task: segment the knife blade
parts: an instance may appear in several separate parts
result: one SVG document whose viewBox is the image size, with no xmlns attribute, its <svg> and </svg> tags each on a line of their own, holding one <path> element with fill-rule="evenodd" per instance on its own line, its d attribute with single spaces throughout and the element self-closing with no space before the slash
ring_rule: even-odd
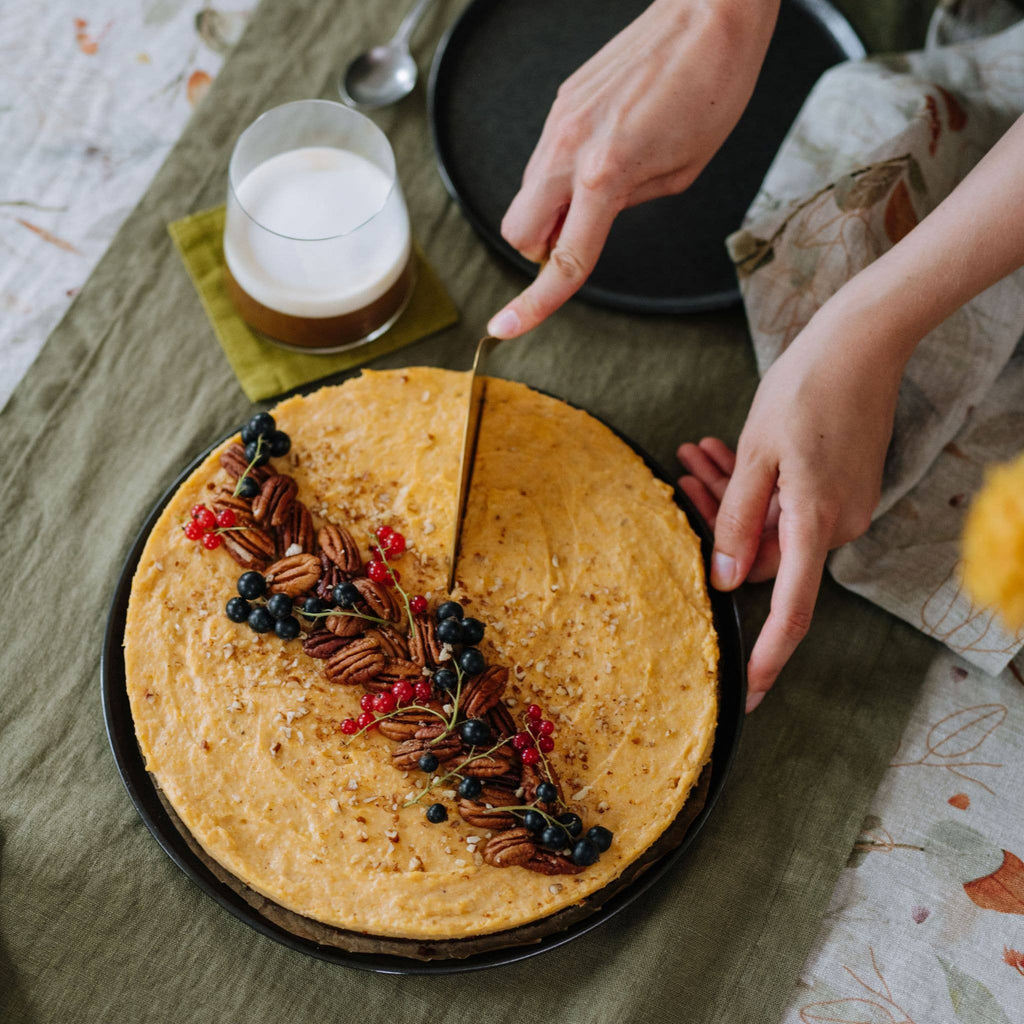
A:
<svg viewBox="0 0 1024 1024">
<path fill-rule="evenodd" d="M 472 479 L 473 466 L 486 392 L 487 379 L 483 372 L 486 359 L 502 339 L 486 336 L 478 342 L 470 375 L 468 403 L 462 441 L 455 506 L 454 526 L 449 555 L 449 566 L 446 592 L 451 593 L 453 589 L 465 512 Z"/>
</svg>

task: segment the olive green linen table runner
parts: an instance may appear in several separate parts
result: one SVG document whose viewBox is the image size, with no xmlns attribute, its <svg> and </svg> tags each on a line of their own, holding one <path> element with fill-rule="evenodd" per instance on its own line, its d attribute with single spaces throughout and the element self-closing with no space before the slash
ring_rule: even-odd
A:
<svg viewBox="0 0 1024 1024">
<path fill-rule="evenodd" d="M 748 722 L 732 777 L 702 836 L 661 886 L 594 933 L 522 965 L 451 978 L 372 976 L 305 958 L 253 932 L 215 905 L 174 867 L 146 830 L 121 786 L 104 735 L 99 698 L 99 656 L 107 605 L 132 537 L 156 498 L 192 456 L 250 412 L 166 233 L 170 220 L 221 201 L 230 149 L 239 131 L 269 105 L 330 92 L 340 56 L 390 33 L 393 10 L 381 4 L 269 0 L 260 9 L 182 138 L 0 417 L 4 448 L 0 479 L 5 637 L 0 662 L 0 1019 L 12 1022 L 306 1022 L 332 1020 L 452 1022 L 773 1022 L 786 1003 L 878 779 L 897 744 L 914 692 L 933 653 L 932 641 L 826 581 L 811 634 L 762 708 Z M 501 348 L 494 371 L 554 391 L 608 419 L 671 468 L 676 442 L 712 433 L 735 439 L 757 380 L 742 315 L 639 319 L 573 303 L 525 340 Z M 423 363 L 467 369 L 483 323 L 521 283 L 487 253 L 443 191 L 430 151 L 422 91 L 377 119 L 392 140 L 416 235 L 463 316 L 458 326 L 375 362 L 376 367 Z M 744 612 L 755 625 L 766 609 L 766 590 L 744 594 Z"/>
</svg>

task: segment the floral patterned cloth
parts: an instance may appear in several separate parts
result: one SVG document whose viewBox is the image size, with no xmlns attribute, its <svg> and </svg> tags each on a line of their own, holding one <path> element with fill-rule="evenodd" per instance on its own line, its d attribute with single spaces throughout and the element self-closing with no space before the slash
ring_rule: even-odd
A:
<svg viewBox="0 0 1024 1024">
<path fill-rule="evenodd" d="M 831 294 L 904 236 L 953 189 L 1024 109 L 1024 21 L 993 35 L 947 47 L 839 65 L 821 78 L 775 160 L 741 230 L 730 238 L 760 368 L 766 369 Z M 1024 444 L 1024 348 L 1018 347 L 1024 328 L 1024 273 L 1022 269 L 985 291 L 924 338 L 908 365 L 901 390 L 879 508 L 869 533 L 834 553 L 828 566 L 837 581 L 913 624 L 988 672 L 1001 672 L 1024 643 L 1024 634 L 1011 635 L 990 611 L 975 606 L 961 588 L 957 567 L 964 512 L 986 465 L 1012 457 Z M 968 28 L 946 13 L 932 35 L 961 37 Z M 986 20 L 1009 20 L 1009 11 L 989 3 Z"/>
<path fill-rule="evenodd" d="M 0 38 L 3 42 L 0 115 L 5 136 L 0 156 L 0 404 L 4 404 L 158 169 L 245 23 L 249 10 L 218 11 L 195 0 L 147 0 L 139 5 L 97 0 L 87 4 L 50 0 L 46 3 L 0 4 Z"/>
</svg>

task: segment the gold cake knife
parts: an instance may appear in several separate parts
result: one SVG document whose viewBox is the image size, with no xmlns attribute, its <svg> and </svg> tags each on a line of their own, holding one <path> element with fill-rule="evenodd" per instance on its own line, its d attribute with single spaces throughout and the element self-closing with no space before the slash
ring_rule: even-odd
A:
<svg viewBox="0 0 1024 1024">
<path fill-rule="evenodd" d="M 469 395 L 462 443 L 455 508 L 454 526 L 449 555 L 449 566 L 446 591 L 450 594 L 454 586 L 462 529 L 471 481 L 477 442 L 485 397 L 487 380 L 483 372 L 483 367 L 488 356 L 502 340 L 491 336 L 486 336 L 479 341 L 470 373 Z"/>
</svg>

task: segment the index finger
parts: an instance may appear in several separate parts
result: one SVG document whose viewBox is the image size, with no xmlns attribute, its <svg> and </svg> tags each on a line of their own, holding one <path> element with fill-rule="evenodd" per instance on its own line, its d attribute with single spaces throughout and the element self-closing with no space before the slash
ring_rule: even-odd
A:
<svg viewBox="0 0 1024 1024">
<path fill-rule="evenodd" d="M 578 187 L 573 193 L 565 220 L 554 246 L 535 280 L 516 298 L 490 320 L 487 328 L 489 333 L 500 338 L 516 337 L 535 327 L 573 295 L 595 267 L 618 209 L 586 187 Z"/>
<path fill-rule="evenodd" d="M 784 510 L 779 525 L 780 561 L 772 596 L 770 613 L 753 648 L 748 665 L 748 685 L 747 712 L 757 706 L 807 632 L 810 624 L 828 550 L 828 533 L 813 514 L 794 516 L 794 512 Z"/>
</svg>

